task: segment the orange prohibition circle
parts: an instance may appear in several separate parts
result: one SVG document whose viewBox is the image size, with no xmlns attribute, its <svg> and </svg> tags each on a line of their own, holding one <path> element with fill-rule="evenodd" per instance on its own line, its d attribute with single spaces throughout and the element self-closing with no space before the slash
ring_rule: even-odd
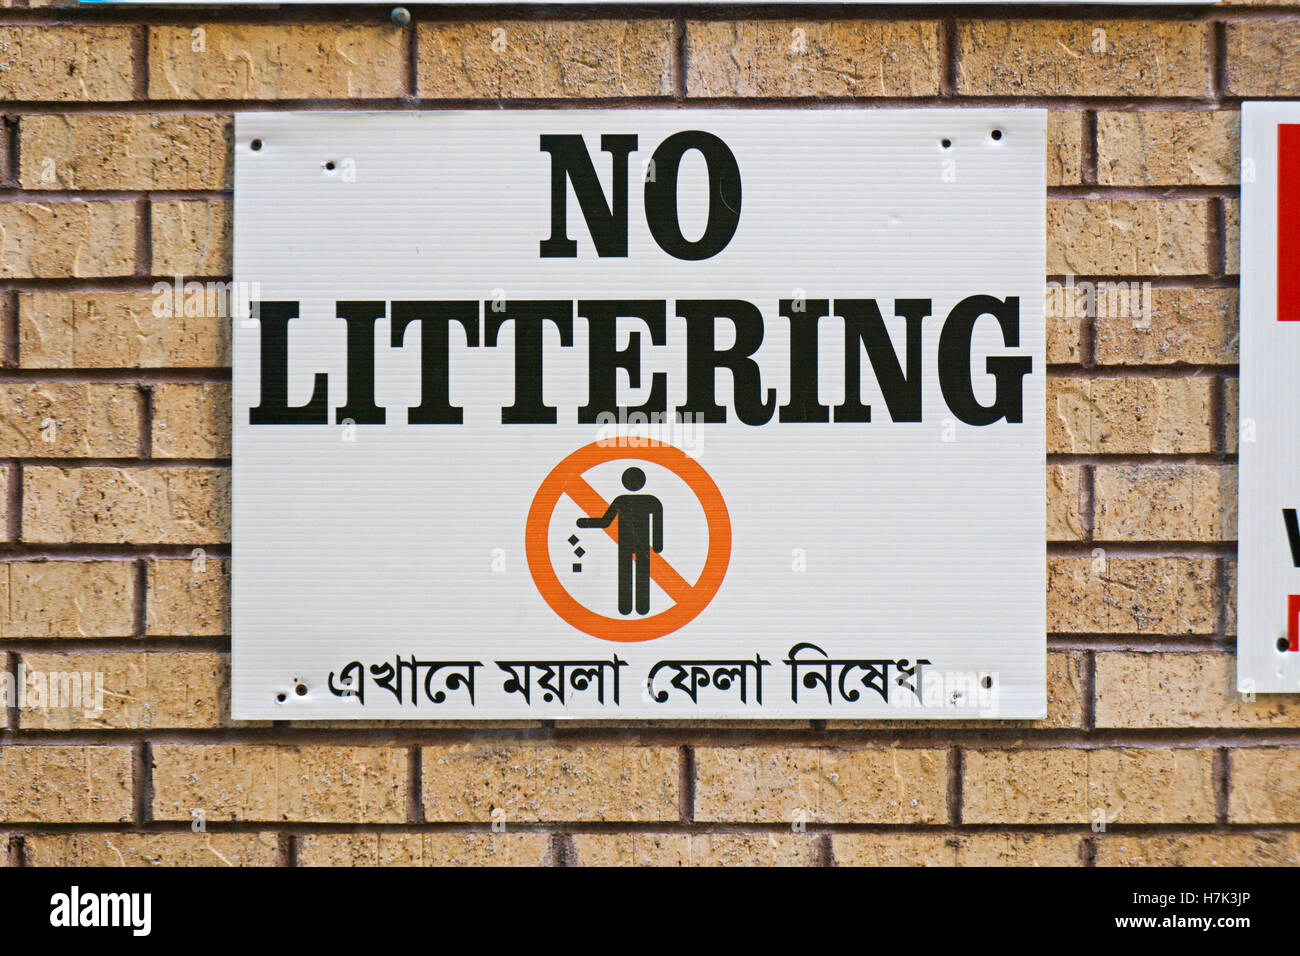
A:
<svg viewBox="0 0 1300 956">
<path fill-rule="evenodd" d="M 544 600 L 565 622 L 594 637 L 615 642 L 640 642 L 662 637 L 684 626 L 702 612 L 716 594 L 728 568 L 731 550 L 731 523 L 722 494 L 708 473 L 693 459 L 674 446 L 648 439 L 638 439 L 638 448 L 629 449 L 594 441 L 564 458 L 544 479 L 530 506 L 525 529 L 526 554 L 531 575 Z M 606 510 L 606 503 L 582 476 L 594 466 L 616 460 L 639 460 L 656 464 L 672 471 L 688 485 L 704 508 L 710 540 L 704 568 L 694 585 L 684 580 L 659 553 L 651 553 L 650 576 L 675 603 L 665 611 L 638 619 L 613 618 L 594 612 L 576 600 L 561 583 L 552 564 L 547 543 L 550 519 L 561 498 L 567 495 L 588 515 L 598 516 Z M 605 531 L 617 539 L 612 527 Z"/>
</svg>

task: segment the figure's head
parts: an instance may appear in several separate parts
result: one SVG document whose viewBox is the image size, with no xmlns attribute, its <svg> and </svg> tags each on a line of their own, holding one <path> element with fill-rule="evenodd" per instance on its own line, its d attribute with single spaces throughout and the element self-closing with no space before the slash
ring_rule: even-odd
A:
<svg viewBox="0 0 1300 956">
<path fill-rule="evenodd" d="M 630 467 L 623 472 L 622 481 L 624 487 L 630 491 L 639 491 L 645 484 L 646 478 L 644 473 L 640 468 L 634 467 Z"/>
</svg>

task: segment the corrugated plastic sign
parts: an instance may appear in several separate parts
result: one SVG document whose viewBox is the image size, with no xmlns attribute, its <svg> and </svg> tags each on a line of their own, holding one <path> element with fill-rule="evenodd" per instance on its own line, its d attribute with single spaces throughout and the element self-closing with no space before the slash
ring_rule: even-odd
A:
<svg viewBox="0 0 1300 956">
<path fill-rule="evenodd" d="M 237 718 L 1038 718 L 1045 712 L 1044 110 L 638 110 L 242 114 L 236 119 L 235 288 L 248 313 L 234 322 L 233 714 Z"/>
<path fill-rule="evenodd" d="M 1300 266 L 1300 103 L 1244 103 L 1242 109 L 1240 373 L 1238 608 L 1238 689 L 1245 694 L 1300 691 L 1300 489 L 1296 484 L 1300 447 Z"/>
<path fill-rule="evenodd" d="M 176 6 L 196 5 L 211 6 L 268 6 L 263 0 L 174 0 L 77 0 L 82 4 L 146 4 Z M 1100 4 L 1121 5 L 1171 5 L 1175 4 L 1206 5 L 1218 2 L 1218 0 L 1097 0 Z M 393 6 L 392 0 L 280 0 L 277 6 L 356 3 Z M 532 5 L 547 3 L 572 4 L 590 4 L 596 7 L 617 5 L 617 0 L 534 0 L 518 0 L 521 4 Z M 1071 4 L 1078 6 L 1078 0 L 1016 0 L 1016 2 L 1056 5 Z M 769 5 L 790 6 L 804 6 L 818 0 L 769 0 Z M 849 4 L 871 5 L 891 3 L 895 0 L 848 0 Z M 946 5 L 958 0 L 915 0 L 919 3 L 929 5 Z M 474 5 L 496 3 L 500 0 L 458 0 L 459 3 Z M 694 0 L 698 5 L 707 6 L 727 3 L 731 0 Z M 1005 0 L 971 0 L 977 4 L 994 4 Z M 409 15 L 401 21 L 409 22 Z"/>
</svg>

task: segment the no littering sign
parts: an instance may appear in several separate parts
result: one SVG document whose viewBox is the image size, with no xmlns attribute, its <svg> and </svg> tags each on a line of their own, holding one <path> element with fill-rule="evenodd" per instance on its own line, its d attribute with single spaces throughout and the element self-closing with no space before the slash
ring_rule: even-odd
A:
<svg viewBox="0 0 1300 956">
<path fill-rule="evenodd" d="M 1044 110 L 796 110 L 635 109 L 239 114 L 235 127 L 235 284 L 252 291 L 233 332 L 233 715 L 239 719 L 1034 718 L 1045 714 Z"/>
</svg>

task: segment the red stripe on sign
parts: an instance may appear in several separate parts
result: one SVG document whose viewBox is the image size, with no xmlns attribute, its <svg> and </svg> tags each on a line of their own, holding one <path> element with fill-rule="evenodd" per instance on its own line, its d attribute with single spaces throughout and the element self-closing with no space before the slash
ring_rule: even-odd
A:
<svg viewBox="0 0 1300 956">
<path fill-rule="evenodd" d="M 1293 652 L 1300 651 L 1300 595 L 1288 595 L 1288 609 L 1287 613 L 1288 625 L 1288 650 Z"/>
<path fill-rule="evenodd" d="M 1278 246 L 1277 315 L 1279 321 L 1300 321 L 1300 124 L 1280 124 L 1278 128 Z M 1293 634 L 1292 649 L 1296 648 Z"/>
</svg>

